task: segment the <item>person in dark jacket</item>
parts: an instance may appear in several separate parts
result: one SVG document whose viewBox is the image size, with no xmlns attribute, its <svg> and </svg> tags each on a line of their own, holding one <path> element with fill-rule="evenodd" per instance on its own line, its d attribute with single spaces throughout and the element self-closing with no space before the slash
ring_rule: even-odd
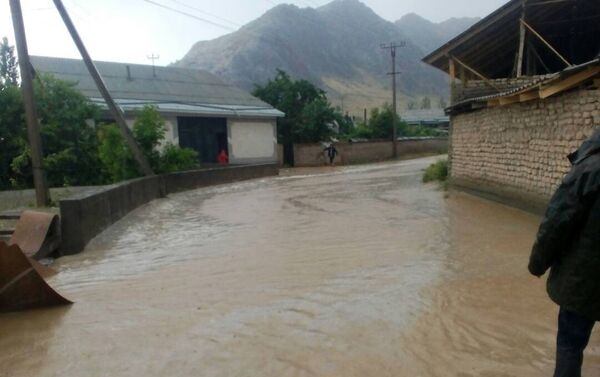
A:
<svg viewBox="0 0 600 377">
<path fill-rule="evenodd" d="M 330 166 L 331 165 L 332 165 L 338 153 L 337 149 L 336 149 L 334 144 L 332 141 L 328 147 L 324 149 L 324 152 L 326 152 L 329 159 Z"/>
<path fill-rule="evenodd" d="M 573 166 L 553 196 L 539 230 L 529 263 L 529 271 L 534 275 L 540 277 L 549 269 L 551 269 L 547 284 L 547 290 L 551 299 L 560 306 L 558 328 L 555 377 L 580 377 L 584 351 L 588 343 L 595 322 L 600 319 L 600 129 L 575 152 L 568 157 Z"/>
</svg>

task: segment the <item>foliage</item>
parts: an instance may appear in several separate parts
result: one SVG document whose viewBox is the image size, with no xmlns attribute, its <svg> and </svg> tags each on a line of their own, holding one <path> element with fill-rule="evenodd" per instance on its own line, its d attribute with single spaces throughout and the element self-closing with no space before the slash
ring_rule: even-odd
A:
<svg viewBox="0 0 600 377">
<path fill-rule="evenodd" d="M 425 171 L 423 178 L 423 182 L 427 183 L 428 182 L 437 181 L 443 183 L 447 180 L 449 171 L 448 166 L 448 160 L 440 160 L 435 163 L 429 166 Z"/>
<path fill-rule="evenodd" d="M 97 143 L 96 132 L 86 121 L 96 119 L 99 110 L 74 88 L 74 84 L 55 79 L 51 76 L 40 76 L 34 83 L 34 90 L 37 101 L 38 116 L 40 120 L 44 162 L 49 185 L 54 187 L 72 185 L 86 185 L 102 183 L 102 178 L 98 173 Z M 3 89 L 0 95 L 5 101 L 8 96 L 14 97 L 12 115 L 4 108 L 0 108 L 0 123 L 9 122 L 12 126 L 7 139 L 20 148 L 13 148 L 11 154 L 2 162 L 4 171 L 10 165 L 11 186 L 15 188 L 31 187 L 33 178 L 29 150 L 26 146 L 24 112 L 22 101 L 15 98 L 21 96 L 20 90 L 14 85 Z"/>
<path fill-rule="evenodd" d="M 330 105 L 325 92 L 306 80 L 293 80 L 285 71 L 279 70 L 274 79 L 269 80 L 265 86 L 257 85 L 252 94 L 285 113 L 285 118 L 278 120 L 278 141 L 285 145 L 296 143 L 302 143 L 317 142 L 329 139 L 333 135 L 332 124 L 337 121 L 341 121 L 342 115 Z"/>
<path fill-rule="evenodd" d="M 198 153 L 191 149 L 183 149 L 172 144 L 168 144 L 159 149 L 165 138 L 165 121 L 153 106 L 146 106 L 138 113 L 133 128 L 133 136 L 144 154 L 149 161 L 153 170 L 157 173 L 166 173 L 196 168 L 198 162 Z M 116 182 L 134 178 L 142 175 L 136 162 L 118 126 L 114 124 L 109 124 L 101 127 L 98 133 L 100 142 L 98 152 L 105 176 L 112 182 Z"/>
<path fill-rule="evenodd" d="M 26 135 L 24 127 L 22 97 L 19 88 L 15 86 L 0 86 L 0 190 L 5 190 L 11 187 L 10 180 L 12 176 L 12 171 L 11 164 L 14 158 L 22 153 L 26 145 Z"/>
<path fill-rule="evenodd" d="M 198 152 L 192 149 L 179 147 L 169 143 L 164 148 L 161 154 L 158 167 L 157 172 L 162 173 L 191 170 L 198 166 Z"/>
<path fill-rule="evenodd" d="M 15 56 L 15 50 L 14 46 L 10 46 L 6 37 L 3 37 L 0 43 L 0 87 L 5 86 L 14 86 L 18 85 L 18 65 L 17 60 Z"/>
<path fill-rule="evenodd" d="M 116 124 L 103 125 L 99 128 L 98 133 L 99 142 L 98 153 L 99 159 L 101 163 L 103 174 L 110 182 L 116 182 L 131 179 L 140 176 L 139 170 L 131 152 L 127 145 L 120 129 Z"/>
<path fill-rule="evenodd" d="M 380 108 L 375 108 L 371 110 L 370 117 L 367 124 L 360 124 L 348 135 L 352 138 L 377 139 L 391 139 L 393 135 L 393 128 L 392 126 L 394 117 L 393 113 L 393 109 L 391 105 L 387 104 Z M 398 137 L 417 137 L 440 136 L 440 132 L 438 130 L 423 126 L 409 126 L 396 114 L 397 133 Z"/>
<path fill-rule="evenodd" d="M 152 166 L 156 168 L 160 155 L 157 149 L 165 139 L 165 121 L 154 107 L 147 105 L 138 112 L 133 128 L 133 134 L 140 148 Z"/>
</svg>

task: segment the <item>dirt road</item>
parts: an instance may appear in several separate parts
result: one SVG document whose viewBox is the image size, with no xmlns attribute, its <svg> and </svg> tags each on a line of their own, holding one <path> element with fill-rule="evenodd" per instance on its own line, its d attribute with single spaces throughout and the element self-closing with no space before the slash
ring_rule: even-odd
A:
<svg viewBox="0 0 600 377">
<path fill-rule="evenodd" d="M 170 196 L 139 209 L 94 240 L 84 254 L 59 260 L 56 267 L 62 272 L 49 282 L 77 303 L 72 307 L 0 316 L 0 376 L 76 377 L 161 376 L 338 376 L 342 377 L 429 376 L 551 376 L 553 358 L 556 308 L 544 293 L 544 281 L 528 276 L 526 264 L 539 218 L 530 214 L 454 192 L 448 198 L 433 185 L 424 186 L 420 181 L 422 171 L 434 158 L 343 168 L 310 169 L 288 172 L 287 176 L 205 189 Z M 590 376 L 600 375 L 600 334 L 594 333 L 587 356 L 585 373 Z"/>
</svg>

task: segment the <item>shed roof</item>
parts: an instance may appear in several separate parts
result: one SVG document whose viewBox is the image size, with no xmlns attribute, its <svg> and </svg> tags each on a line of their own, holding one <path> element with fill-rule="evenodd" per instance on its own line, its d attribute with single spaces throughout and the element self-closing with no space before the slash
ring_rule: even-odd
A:
<svg viewBox="0 0 600 377">
<path fill-rule="evenodd" d="M 445 72 L 449 72 L 449 59 L 454 56 L 489 79 L 511 77 L 514 73 L 516 57 L 519 45 L 521 19 L 524 13 L 526 22 L 573 65 L 581 64 L 594 58 L 600 51 L 600 0 L 512 0 L 464 32 L 424 58 L 423 61 Z M 527 48 L 531 50 L 531 61 L 543 61 L 544 70 L 534 74 L 554 73 L 564 69 L 565 65 L 541 40 L 528 31 Z"/>
<path fill-rule="evenodd" d="M 592 88 L 599 89 L 600 85 L 600 57 L 583 64 L 571 67 L 553 75 L 545 76 L 541 76 L 530 82 L 521 86 L 490 95 L 469 98 L 454 104 L 446 109 L 446 114 L 456 114 L 488 107 L 494 107 L 526 102 L 539 99 L 545 99 L 573 89 L 589 83 L 588 87 Z"/>
<path fill-rule="evenodd" d="M 160 111 L 179 113 L 214 113 L 226 115 L 241 115 L 275 117 L 285 115 L 273 107 L 239 88 L 206 71 L 174 67 L 153 67 L 149 65 L 130 64 L 109 62 L 94 62 L 115 101 L 123 107 L 131 109 L 149 104 L 157 106 Z M 78 89 L 86 96 L 96 102 L 103 103 L 102 97 L 82 60 L 50 57 L 32 56 L 31 61 L 35 71 L 51 74 L 60 79 L 77 83 Z"/>
<path fill-rule="evenodd" d="M 444 109 L 437 108 L 435 109 L 429 109 L 409 110 L 405 111 L 402 115 L 403 120 L 409 123 L 417 123 L 421 122 L 428 123 L 432 123 L 449 122 L 449 116 L 445 114 Z"/>
</svg>

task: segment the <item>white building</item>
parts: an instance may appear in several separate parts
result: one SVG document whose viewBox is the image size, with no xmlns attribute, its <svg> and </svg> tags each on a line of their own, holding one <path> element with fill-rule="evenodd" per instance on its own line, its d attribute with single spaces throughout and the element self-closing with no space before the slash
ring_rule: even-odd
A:
<svg viewBox="0 0 600 377">
<path fill-rule="evenodd" d="M 277 138 L 276 119 L 284 114 L 242 90 L 205 71 L 191 69 L 105 62 L 95 63 L 116 103 L 123 109 L 128 123 L 133 124 L 136 111 L 147 105 L 153 105 L 166 120 L 166 142 L 197 150 L 202 163 L 215 163 L 219 152 L 224 149 L 228 152 L 232 164 L 277 163 Z M 36 72 L 50 74 L 60 79 L 76 83 L 76 88 L 91 100 L 106 109 L 104 102 L 82 60 L 32 56 L 31 61 Z"/>
</svg>

